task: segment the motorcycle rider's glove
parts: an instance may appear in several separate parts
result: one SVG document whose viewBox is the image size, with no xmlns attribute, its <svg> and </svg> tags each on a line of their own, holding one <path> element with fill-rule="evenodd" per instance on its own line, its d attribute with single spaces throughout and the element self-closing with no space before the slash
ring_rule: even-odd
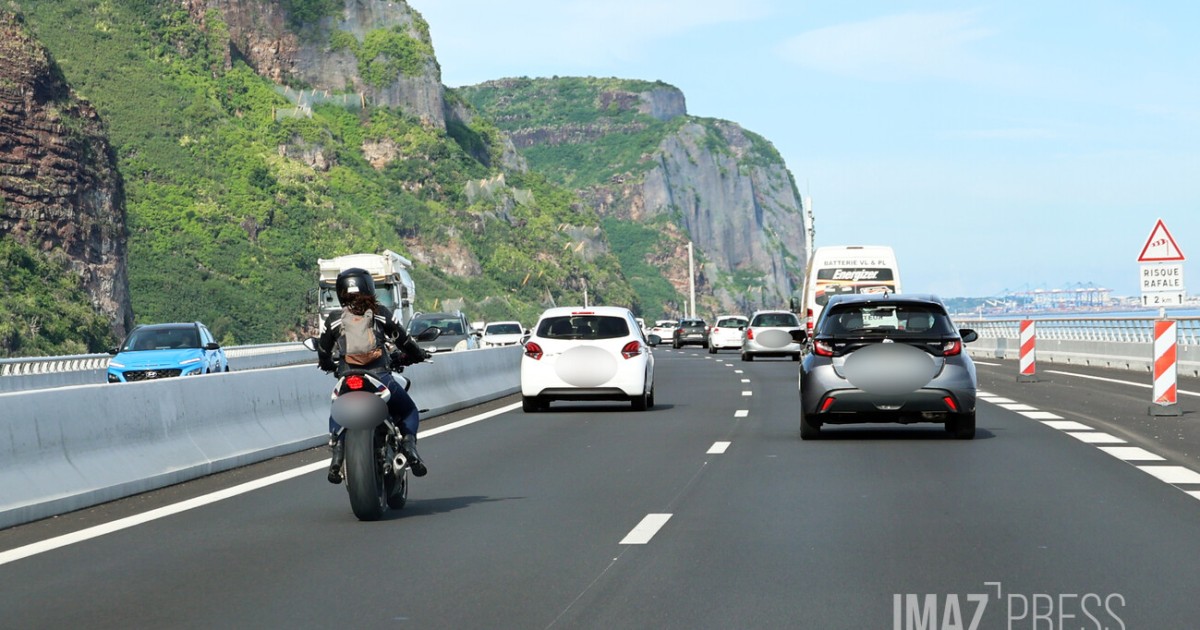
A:
<svg viewBox="0 0 1200 630">
<path fill-rule="evenodd" d="M 336 365 L 333 361 L 331 356 L 323 353 L 318 353 L 318 367 L 323 371 L 328 372 L 332 372 L 336 371 Z"/>
</svg>

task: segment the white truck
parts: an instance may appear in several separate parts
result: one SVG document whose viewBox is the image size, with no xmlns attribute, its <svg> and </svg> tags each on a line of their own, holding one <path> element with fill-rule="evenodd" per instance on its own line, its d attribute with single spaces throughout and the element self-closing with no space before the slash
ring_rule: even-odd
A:
<svg viewBox="0 0 1200 630">
<path fill-rule="evenodd" d="M 385 250 L 380 254 L 351 254 L 328 259 L 318 259 L 319 274 L 318 295 L 320 331 L 324 332 L 324 321 L 329 314 L 341 308 L 335 289 L 336 279 L 341 271 L 351 268 L 362 268 L 372 275 L 376 289 L 376 295 L 379 302 L 395 312 L 400 313 L 404 326 L 408 325 L 414 315 L 415 285 L 410 273 L 413 265 L 410 260 L 390 250 Z"/>
</svg>

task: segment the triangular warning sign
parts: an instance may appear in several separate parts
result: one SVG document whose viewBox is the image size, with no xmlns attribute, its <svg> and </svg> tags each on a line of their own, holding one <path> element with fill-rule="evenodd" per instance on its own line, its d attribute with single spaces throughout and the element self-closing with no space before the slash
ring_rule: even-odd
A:
<svg viewBox="0 0 1200 630">
<path fill-rule="evenodd" d="M 1162 220 L 1158 219 L 1156 224 L 1138 258 L 1138 263 L 1154 262 L 1185 261 L 1184 256 Z"/>
</svg>

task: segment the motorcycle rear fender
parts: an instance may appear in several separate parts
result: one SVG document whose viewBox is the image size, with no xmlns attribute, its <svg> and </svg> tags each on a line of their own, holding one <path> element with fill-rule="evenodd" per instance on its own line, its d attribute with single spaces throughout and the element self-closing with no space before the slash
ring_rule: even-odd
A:
<svg viewBox="0 0 1200 630">
<path fill-rule="evenodd" d="M 372 429 L 389 418 L 387 403 L 377 395 L 366 392 L 349 392 L 339 396 L 332 402 L 331 414 L 335 422 L 347 429 L 356 429 L 363 430 Z"/>
</svg>

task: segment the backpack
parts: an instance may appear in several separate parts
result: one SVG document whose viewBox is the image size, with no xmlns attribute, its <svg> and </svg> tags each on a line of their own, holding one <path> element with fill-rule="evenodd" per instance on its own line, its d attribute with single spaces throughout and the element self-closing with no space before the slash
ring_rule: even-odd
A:
<svg viewBox="0 0 1200 630">
<path fill-rule="evenodd" d="M 375 330 L 374 314 L 371 310 L 367 310 L 361 315 L 357 315 L 344 308 L 341 320 L 341 334 L 338 340 L 339 348 L 342 357 L 347 364 L 359 366 L 367 365 L 381 358 L 384 354 L 383 339 Z"/>
</svg>

